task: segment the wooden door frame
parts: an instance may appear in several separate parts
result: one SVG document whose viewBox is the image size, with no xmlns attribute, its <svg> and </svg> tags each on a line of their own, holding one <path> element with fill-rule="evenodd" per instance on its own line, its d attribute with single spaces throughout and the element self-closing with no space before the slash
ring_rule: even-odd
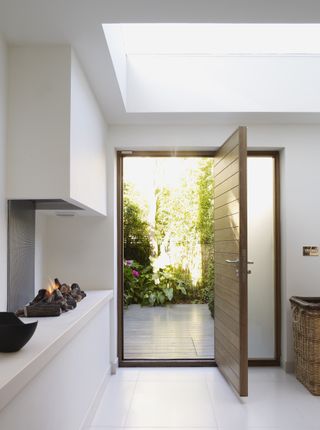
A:
<svg viewBox="0 0 320 430">
<path fill-rule="evenodd" d="M 117 331 L 117 347 L 119 363 L 119 367 L 212 367 L 217 365 L 214 359 L 124 359 L 123 312 L 123 158 L 140 156 L 147 157 L 214 157 L 217 151 L 170 151 L 166 150 L 162 151 L 147 151 L 119 150 L 117 153 L 117 270 L 117 308 L 118 312 Z M 275 323 L 275 355 L 273 359 L 248 359 L 249 366 L 279 366 L 281 354 L 281 250 L 280 227 L 280 173 L 279 152 L 275 151 L 252 151 L 248 150 L 248 156 L 253 157 L 272 157 L 274 160 L 274 209 L 275 231 Z"/>
</svg>

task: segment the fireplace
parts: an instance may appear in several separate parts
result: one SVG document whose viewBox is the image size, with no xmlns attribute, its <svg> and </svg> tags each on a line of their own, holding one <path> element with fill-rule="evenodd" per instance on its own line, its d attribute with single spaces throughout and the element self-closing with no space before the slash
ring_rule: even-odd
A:
<svg viewBox="0 0 320 430">
<path fill-rule="evenodd" d="M 86 297 L 86 293 L 80 289 L 80 287 L 77 283 L 73 283 L 71 286 L 65 283 L 61 284 L 57 278 L 53 281 L 51 281 L 46 289 L 40 289 L 34 299 L 24 307 L 20 308 L 16 311 L 16 315 L 22 317 L 58 316 L 62 313 L 74 309 L 81 300 Z"/>
<path fill-rule="evenodd" d="M 79 298 L 81 294 L 76 294 L 76 291 L 81 291 L 78 284 L 73 284 L 69 286 L 66 284 L 62 284 L 57 280 L 52 283 L 55 287 L 53 288 L 54 292 L 50 298 L 47 291 L 51 289 L 45 288 L 39 292 L 35 298 L 35 232 L 36 210 L 51 210 L 59 213 L 59 211 L 78 211 L 82 209 L 62 200 L 8 200 L 8 259 L 7 310 L 11 312 L 15 312 L 24 308 L 28 305 L 35 306 L 34 300 L 37 300 L 38 312 L 40 312 L 39 307 L 43 305 L 51 306 L 51 313 L 55 309 L 57 315 L 67 310 L 71 309 L 72 304 L 77 298 L 73 297 L 71 292 Z M 48 308 L 45 312 L 50 312 Z M 44 294 L 43 298 L 40 294 Z"/>
</svg>

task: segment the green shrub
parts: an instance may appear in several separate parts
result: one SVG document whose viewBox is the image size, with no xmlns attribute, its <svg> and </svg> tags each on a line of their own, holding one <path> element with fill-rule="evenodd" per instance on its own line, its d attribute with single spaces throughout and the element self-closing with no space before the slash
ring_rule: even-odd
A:
<svg viewBox="0 0 320 430">
<path fill-rule="evenodd" d="M 213 287 L 208 290 L 208 305 L 212 318 L 214 318 L 214 291 Z"/>
<path fill-rule="evenodd" d="M 124 302 L 125 306 L 132 304 L 140 304 L 143 306 L 162 306 L 168 303 L 179 303 L 182 297 L 186 295 L 188 287 L 185 281 L 176 277 L 171 270 L 171 265 L 154 273 L 151 264 L 143 268 L 136 261 L 125 261 L 123 275 L 124 273 Z"/>
<path fill-rule="evenodd" d="M 140 297 L 141 293 L 140 282 L 139 278 L 136 274 L 140 274 L 139 270 L 141 266 L 137 263 L 133 261 L 126 261 L 123 267 L 124 291 L 124 305 L 127 306 L 131 304 L 139 304 L 141 299 Z"/>
<path fill-rule="evenodd" d="M 180 303 L 208 303 L 212 318 L 214 315 L 214 297 L 213 278 L 209 280 L 207 278 L 207 283 L 193 286 L 190 272 L 179 266 L 175 267 L 169 265 L 154 272 L 152 266 L 150 265 L 144 267 L 135 261 L 125 260 L 123 272 L 124 276 L 124 303 L 126 307 L 132 304 L 139 304 L 143 306 L 163 306 L 169 303 L 175 304 Z"/>
<path fill-rule="evenodd" d="M 149 265 L 150 263 L 149 257 L 152 253 L 149 230 L 150 230 L 149 224 L 144 219 L 143 212 L 139 206 L 130 199 L 129 194 L 129 188 L 125 187 L 124 191 L 123 208 L 123 231 L 124 253 L 124 258 L 127 260 L 134 260 L 143 265 Z"/>
</svg>

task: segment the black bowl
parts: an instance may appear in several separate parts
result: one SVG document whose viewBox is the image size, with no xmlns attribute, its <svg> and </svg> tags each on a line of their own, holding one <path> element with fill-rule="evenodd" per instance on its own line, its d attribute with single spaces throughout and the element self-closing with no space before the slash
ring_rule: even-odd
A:
<svg viewBox="0 0 320 430">
<path fill-rule="evenodd" d="M 0 312 L 0 352 L 15 352 L 19 350 L 30 340 L 34 333 L 36 329 L 38 322 L 34 322 L 25 324 L 12 312 Z"/>
</svg>

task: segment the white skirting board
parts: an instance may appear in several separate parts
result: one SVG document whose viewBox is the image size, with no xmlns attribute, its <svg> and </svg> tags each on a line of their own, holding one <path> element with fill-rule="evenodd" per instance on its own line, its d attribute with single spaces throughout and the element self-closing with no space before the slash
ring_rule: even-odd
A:
<svg viewBox="0 0 320 430">
<path fill-rule="evenodd" d="M 21 351 L 11 354 L 0 354 L 1 371 L 0 378 L 0 429 L 15 430 L 19 428 L 25 428 L 35 430 L 78 430 L 91 420 L 111 373 L 110 352 L 110 306 L 113 292 L 101 291 L 89 293 L 87 299 L 83 300 L 75 310 L 54 318 L 46 318 L 41 320 L 34 336 L 26 346 Z"/>
<path fill-rule="evenodd" d="M 111 362 L 111 374 L 114 375 L 117 373 L 117 370 L 119 366 L 119 360 L 117 357 L 117 359 Z"/>
</svg>

